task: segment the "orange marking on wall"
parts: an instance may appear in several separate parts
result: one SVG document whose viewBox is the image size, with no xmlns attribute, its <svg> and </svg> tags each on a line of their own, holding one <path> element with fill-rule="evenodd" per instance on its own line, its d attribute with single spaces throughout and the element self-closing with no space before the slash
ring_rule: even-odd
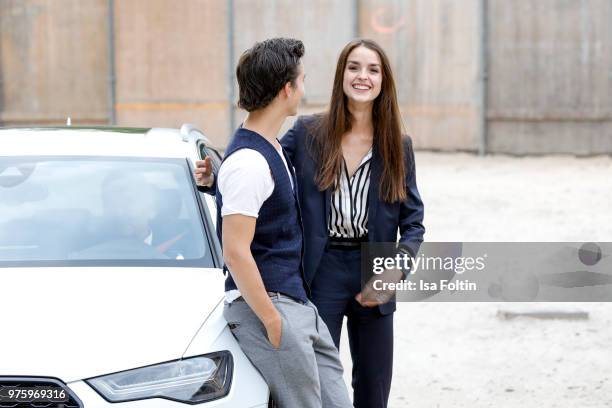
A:
<svg viewBox="0 0 612 408">
<path fill-rule="evenodd" d="M 190 103 L 178 102 L 134 102 L 132 103 L 117 103 L 114 108 L 118 111 L 174 111 L 197 110 L 225 110 L 229 108 L 227 102 Z"/>
</svg>

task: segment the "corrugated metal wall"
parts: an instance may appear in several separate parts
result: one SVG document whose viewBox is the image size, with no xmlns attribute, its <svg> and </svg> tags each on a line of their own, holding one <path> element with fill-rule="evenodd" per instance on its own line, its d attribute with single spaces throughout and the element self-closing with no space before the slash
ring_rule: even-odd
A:
<svg viewBox="0 0 612 408">
<path fill-rule="evenodd" d="M 496 152 L 521 153 L 572 152 L 580 154 L 612 152 L 612 0 L 516 0 L 510 1 L 496 0 L 489 3 L 489 52 L 490 82 L 488 88 L 488 142 L 490 150 Z"/>
<path fill-rule="evenodd" d="M 3 124 L 62 123 L 70 115 L 84 122 L 97 124 L 106 123 L 108 115 L 108 98 L 107 75 L 108 71 L 106 22 L 107 13 L 106 2 L 98 0 L 28 0 L 1 0 L 0 8 L 0 120 Z"/>
<path fill-rule="evenodd" d="M 224 1 L 182 0 L 174 3 L 167 0 L 122 0 L 115 2 L 117 124 L 131 126 L 165 126 L 178 127 L 185 122 L 197 124 L 208 133 L 215 142 L 223 145 L 227 132 L 228 111 L 227 88 L 228 50 L 226 44 L 226 7 Z"/>
<path fill-rule="evenodd" d="M 478 12 L 479 0 L 413 0 L 408 2 L 399 0 L 381 2 L 371 0 L 361 2 L 359 29 L 362 36 L 372 38 L 379 42 L 388 53 L 393 63 L 405 125 L 418 147 L 448 150 L 478 150 L 478 126 L 481 113 L 478 102 L 479 80 L 478 74 L 479 58 Z"/>
<path fill-rule="evenodd" d="M 312 0 L 183 0 L 176 2 L 169 0 L 4 0 L 0 2 L 0 120 L 3 124 L 62 123 L 70 115 L 75 123 L 107 124 L 115 114 L 117 125 L 176 127 L 185 122 L 197 123 L 218 145 L 224 145 L 232 128 L 245 114 L 231 106 L 237 92 L 232 80 L 235 62 L 242 51 L 258 40 L 275 36 L 290 36 L 302 39 L 306 46 L 307 95 L 300 113 L 322 111 L 328 101 L 337 55 L 345 43 L 356 36 L 374 38 L 387 50 L 394 68 L 405 125 L 418 148 L 498 152 L 519 154 L 561 152 L 581 154 L 612 153 L 612 0 L 340 0 L 336 1 Z"/>
<path fill-rule="evenodd" d="M 196 123 L 218 144 L 225 144 L 228 131 L 228 84 L 227 9 L 225 1 L 190 0 L 173 1 L 165 0 L 115 0 L 116 96 L 117 124 L 129 126 L 143 126 L 178 127 L 183 123 Z"/>
<path fill-rule="evenodd" d="M 305 43 L 306 52 L 303 62 L 306 75 L 305 85 L 306 93 L 300 115 L 322 111 L 329 101 L 337 57 L 343 46 L 355 36 L 356 9 L 353 1 L 337 1 L 333 2 L 322 0 L 305 1 L 281 0 L 262 2 L 246 0 L 234 0 L 234 34 L 235 40 L 234 61 L 238 61 L 240 54 L 255 42 L 272 37 L 291 37 L 300 39 Z M 236 110 L 235 126 L 244 118 L 245 112 Z M 282 130 L 290 127 L 292 120 L 288 120 Z M 234 80 L 235 94 L 238 95 L 237 86 Z"/>
</svg>

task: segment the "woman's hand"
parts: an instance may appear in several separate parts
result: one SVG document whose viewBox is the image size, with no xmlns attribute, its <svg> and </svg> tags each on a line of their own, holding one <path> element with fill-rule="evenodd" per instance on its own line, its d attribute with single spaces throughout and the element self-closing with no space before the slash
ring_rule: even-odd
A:
<svg viewBox="0 0 612 408">
<path fill-rule="evenodd" d="M 381 287 L 385 288 L 389 283 L 398 283 L 403 277 L 402 271 L 398 269 L 387 269 L 382 274 L 373 276 L 366 284 L 363 288 L 362 291 L 355 296 L 356 301 L 364 307 L 368 307 L 369 308 L 381 305 L 390 301 L 395 294 L 395 290 L 386 289 L 382 290 L 378 290 L 374 289 L 374 285 L 375 281 L 379 281 L 377 287 Z"/>
</svg>

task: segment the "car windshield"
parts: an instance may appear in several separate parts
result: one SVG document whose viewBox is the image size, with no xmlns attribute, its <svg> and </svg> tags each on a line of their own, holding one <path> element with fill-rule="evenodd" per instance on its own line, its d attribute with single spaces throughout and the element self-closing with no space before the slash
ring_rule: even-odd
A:
<svg viewBox="0 0 612 408">
<path fill-rule="evenodd" d="M 202 207 L 198 204 L 187 159 L 166 159 L 63 157 L 0 157 L 0 265 L 25 265 L 45 263 L 55 265 L 89 265 L 214 266 L 210 243 L 203 223 L 206 218 L 201 215 Z"/>
</svg>

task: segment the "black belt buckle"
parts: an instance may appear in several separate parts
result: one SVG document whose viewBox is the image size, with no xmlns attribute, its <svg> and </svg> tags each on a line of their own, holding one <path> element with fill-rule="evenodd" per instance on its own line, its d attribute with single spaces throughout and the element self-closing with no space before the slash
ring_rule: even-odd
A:
<svg viewBox="0 0 612 408">
<path fill-rule="evenodd" d="M 360 249 L 362 243 L 367 242 L 368 239 L 366 234 L 366 236 L 357 238 L 342 238 L 330 237 L 328 241 L 328 247 L 333 249 L 348 250 Z"/>
</svg>

